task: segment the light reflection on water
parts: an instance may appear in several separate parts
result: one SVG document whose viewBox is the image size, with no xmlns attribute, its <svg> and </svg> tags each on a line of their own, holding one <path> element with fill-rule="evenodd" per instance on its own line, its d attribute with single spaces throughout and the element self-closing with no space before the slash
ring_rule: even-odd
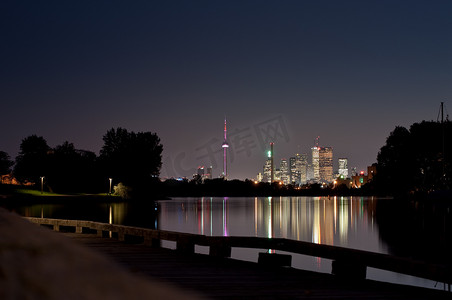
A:
<svg viewBox="0 0 452 300">
<path fill-rule="evenodd" d="M 200 198 L 177 198 L 165 201 L 159 201 L 157 215 L 154 210 L 156 206 L 142 207 L 127 203 L 110 203 L 91 205 L 35 205 L 16 208 L 18 213 L 27 216 L 50 218 L 91 220 L 108 223 L 143 227 L 213 236 L 249 236 L 290 239 L 364 250 L 381 253 L 388 253 L 388 246 L 381 240 L 375 218 L 378 199 L 371 197 L 254 197 L 238 198 L 204 197 Z M 434 287 L 436 282 L 381 271 L 368 268 L 367 277 L 372 279 L 430 287 Z M 296 268 L 331 273 L 331 261 L 292 253 L 292 266 Z M 258 252 L 268 251 L 269 249 L 260 250 L 232 248 L 232 257 L 257 262 Z M 197 247 L 200 253 L 208 253 L 207 247 Z M 176 244 L 167 242 L 162 244 L 173 249 Z M 436 287 L 442 289 L 441 283 Z"/>
<path fill-rule="evenodd" d="M 159 229 L 215 236 L 249 236 L 283 238 L 359 249 L 382 253 L 387 253 L 386 247 L 379 241 L 377 227 L 374 226 L 375 199 L 362 197 L 267 197 L 245 198 L 204 198 L 176 198 L 170 201 L 159 201 L 159 208 L 160 212 L 158 217 Z"/>
</svg>

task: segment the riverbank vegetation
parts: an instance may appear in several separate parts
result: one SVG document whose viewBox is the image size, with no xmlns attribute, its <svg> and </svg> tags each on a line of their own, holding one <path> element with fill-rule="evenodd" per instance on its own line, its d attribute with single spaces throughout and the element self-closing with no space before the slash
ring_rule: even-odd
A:
<svg viewBox="0 0 452 300">
<path fill-rule="evenodd" d="M 386 143 L 380 150 L 377 157 L 377 173 L 374 180 L 375 188 L 378 193 L 397 196 L 418 195 L 424 196 L 445 195 L 449 194 L 452 188 L 452 122 L 447 120 L 443 122 L 424 121 L 412 124 L 409 129 L 398 126 L 392 131 L 386 141 Z"/>
<path fill-rule="evenodd" d="M 121 182 L 129 189 L 128 197 L 132 197 L 136 194 L 143 194 L 148 182 L 158 177 L 161 165 L 161 154 L 163 150 L 159 137 L 155 133 L 147 132 L 130 132 L 122 128 L 112 128 L 103 137 L 104 144 L 98 157 L 94 152 L 74 148 L 74 144 L 67 141 L 62 144 L 52 148 L 43 137 L 35 135 L 28 136 L 21 141 L 19 154 L 16 158 L 13 169 L 11 170 L 13 163 L 6 153 L 0 153 L 0 165 L 2 174 L 7 174 L 12 171 L 15 180 L 20 184 L 33 186 L 37 190 L 52 194 L 89 194 L 110 193 L 114 192 L 114 186 Z"/>
</svg>

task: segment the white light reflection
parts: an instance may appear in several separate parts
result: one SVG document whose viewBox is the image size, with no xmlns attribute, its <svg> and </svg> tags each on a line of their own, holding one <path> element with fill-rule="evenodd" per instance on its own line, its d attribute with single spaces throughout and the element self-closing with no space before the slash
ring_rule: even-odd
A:
<svg viewBox="0 0 452 300">
<path fill-rule="evenodd" d="M 273 236 L 273 217 L 272 200 L 273 200 L 272 197 L 268 197 L 268 218 L 267 216 L 268 222 L 268 238 L 272 238 Z M 268 248 L 268 253 L 275 253 L 275 250 L 269 249 Z"/>
<path fill-rule="evenodd" d="M 349 200 L 350 206 L 350 224 L 352 228 L 354 224 L 353 213 L 353 206 L 354 200 L 352 197 L 350 201 Z"/>
<path fill-rule="evenodd" d="M 259 198 L 255 197 L 254 202 L 254 229 L 255 235 L 257 238 L 258 234 L 258 199 Z"/>
<path fill-rule="evenodd" d="M 267 217 L 268 223 L 267 232 L 267 236 L 268 238 L 272 238 L 272 197 L 268 197 L 268 204 Z"/>
<path fill-rule="evenodd" d="M 346 202 L 342 197 L 341 200 L 340 205 L 339 226 L 339 233 L 340 241 L 342 245 L 347 244 L 349 214 Z M 352 203 L 352 199 L 350 199 L 349 203 Z"/>
<path fill-rule="evenodd" d="M 213 234 L 213 224 L 212 226 L 213 222 L 213 208 L 212 203 L 213 199 L 211 196 L 210 201 L 210 236 L 214 235 Z"/>
<path fill-rule="evenodd" d="M 318 244 L 322 243 L 321 242 L 321 233 L 320 216 L 320 212 L 319 203 L 320 199 L 318 198 L 317 197 L 314 201 L 314 216 L 312 226 L 312 242 Z"/>
<path fill-rule="evenodd" d="M 204 235 L 204 197 L 202 197 L 201 202 L 201 235 Z"/>
<path fill-rule="evenodd" d="M 334 219 L 334 234 L 338 233 L 337 232 L 337 198 L 338 197 L 334 196 L 334 205 L 333 209 Z"/>
</svg>

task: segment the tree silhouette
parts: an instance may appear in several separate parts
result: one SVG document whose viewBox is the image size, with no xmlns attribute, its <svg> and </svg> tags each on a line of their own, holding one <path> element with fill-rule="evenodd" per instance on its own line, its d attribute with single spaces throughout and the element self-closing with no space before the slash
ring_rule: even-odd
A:
<svg viewBox="0 0 452 300">
<path fill-rule="evenodd" d="M 115 182 L 122 182 L 126 185 L 133 187 L 137 191 L 147 186 L 152 178 L 158 177 L 162 163 L 161 158 L 163 147 L 160 143 L 160 139 L 155 133 L 147 132 L 129 132 L 125 129 L 121 128 L 111 128 L 103 137 L 104 144 L 100 152 L 100 159 L 104 173 L 106 178 L 110 177 L 114 178 Z"/>
<path fill-rule="evenodd" d="M 88 151 L 75 149 L 74 145 L 67 141 L 60 145 L 56 146 L 48 157 L 49 167 L 47 175 L 47 184 L 53 191 L 60 192 L 90 192 L 99 191 L 100 184 L 96 189 L 99 182 L 96 167 L 96 157 L 95 153 Z"/>
<path fill-rule="evenodd" d="M 13 163 L 10 159 L 10 157 L 6 152 L 2 151 L 0 151 L 0 175 L 1 175 L 9 174 L 11 171 L 11 167 L 13 164 Z"/>
<path fill-rule="evenodd" d="M 46 176 L 48 169 L 48 153 L 50 149 L 45 139 L 40 136 L 32 135 L 22 140 L 19 154 L 16 158 L 16 161 L 14 169 L 14 175 L 19 182 L 24 182 L 28 181 L 36 184 L 39 183 L 41 176 Z"/>
<path fill-rule="evenodd" d="M 451 184 L 450 179 L 452 174 L 451 170 L 452 146 L 452 126 L 451 122 L 447 121 L 443 123 L 422 121 L 424 122 L 411 124 L 410 130 L 403 127 L 397 127 L 390 134 L 385 144 L 380 150 L 377 157 L 378 162 L 376 180 L 378 189 L 388 194 L 393 194 L 397 195 L 418 192 L 428 193 L 439 190 L 451 189 Z"/>
</svg>

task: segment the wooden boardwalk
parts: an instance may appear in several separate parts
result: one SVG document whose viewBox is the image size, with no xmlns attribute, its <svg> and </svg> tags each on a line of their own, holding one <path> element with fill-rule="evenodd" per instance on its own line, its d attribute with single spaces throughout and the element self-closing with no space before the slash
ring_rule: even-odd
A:
<svg viewBox="0 0 452 300">
<path fill-rule="evenodd" d="M 183 255 L 169 249 L 148 247 L 142 244 L 128 244 L 115 239 L 101 238 L 93 234 L 64 233 L 67 237 L 104 255 L 118 263 L 131 272 L 176 285 L 186 290 L 191 290 L 210 298 L 223 299 L 452 299 L 452 293 L 426 289 L 378 282 L 367 280 L 342 280 L 332 275 L 299 270 L 286 267 L 269 267 L 250 262 L 246 262 L 225 258 L 219 258 L 206 255 Z"/>
</svg>

